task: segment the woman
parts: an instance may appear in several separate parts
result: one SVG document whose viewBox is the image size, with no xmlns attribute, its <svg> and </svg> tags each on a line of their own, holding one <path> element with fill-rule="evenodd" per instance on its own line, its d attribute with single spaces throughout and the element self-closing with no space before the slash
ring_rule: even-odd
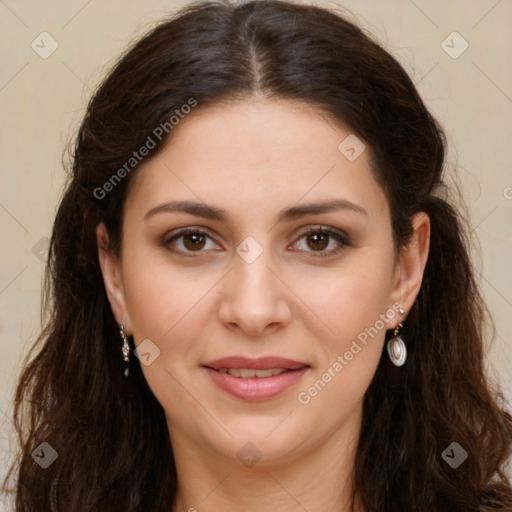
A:
<svg viewBox="0 0 512 512">
<path fill-rule="evenodd" d="M 358 28 L 326 9 L 275 1 L 240 4 L 207 3 L 191 7 L 157 26 L 122 58 L 93 96 L 77 137 L 72 174 L 55 219 L 47 274 L 50 315 L 36 352 L 22 374 L 17 393 L 15 417 L 22 448 L 17 474 L 16 511 L 297 511 L 512 511 L 512 489 L 503 471 L 511 450 L 512 420 L 487 382 L 483 367 L 483 325 L 487 313 L 474 279 L 461 219 L 443 194 L 444 136 L 399 63 Z"/>
</svg>

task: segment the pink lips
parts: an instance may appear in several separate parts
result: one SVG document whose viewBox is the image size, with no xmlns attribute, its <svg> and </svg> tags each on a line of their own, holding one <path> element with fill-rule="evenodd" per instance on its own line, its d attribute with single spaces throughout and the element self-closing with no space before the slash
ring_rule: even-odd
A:
<svg viewBox="0 0 512 512">
<path fill-rule="evenodd" d="M 236 397 L 248 400 L 263 400 L 271 398 L 287 390 L 297 383 L 308 369 L 309 365 L 297 361 L 276 357 L 267 357 L 256 359 L 251 359 L 240 356 L 228 357 L 206 363 L 203 366 L 218 387 Z M 222 369 L 244 369 L 261 370 L 280 369 L 287 370 L 276 375 L 261 377 L 247 377 L 235 376 L 219 371 Z"/>
</svg>

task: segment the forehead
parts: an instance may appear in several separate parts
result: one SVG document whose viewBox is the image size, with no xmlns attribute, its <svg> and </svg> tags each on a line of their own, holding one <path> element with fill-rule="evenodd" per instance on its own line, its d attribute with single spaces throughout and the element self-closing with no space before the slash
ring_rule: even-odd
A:
<svg viewBox="0 0 512 512">
<path fill-rule="evenodd" d="M 153 158 L 140 166 L 128 203 L 133 207 L 142 209 L 173 199 L 190 199 L 207 202 L 224 208 L 233 207 L 238 215 L 243 212 L 261 215 L 296 203 L 339 198 L 363 205 L 375 219 L 389 211 L 383 190 L 373 176 L 368 153 L 347 127 L 332 121 L 307 104 L 288 100 L 247 100 L 225 104 L 215 104 L 204 108 L 200 105 L 174 127 L 163 149 Z M 354 148 L 354 152 L 345 152 L 347 144 Z"/>
</svg>

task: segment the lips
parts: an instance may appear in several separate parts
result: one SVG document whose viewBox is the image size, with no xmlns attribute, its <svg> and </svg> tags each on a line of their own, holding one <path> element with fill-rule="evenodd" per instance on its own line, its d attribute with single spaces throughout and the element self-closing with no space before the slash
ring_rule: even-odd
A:
<svg viewBox="0 0 512 512">
<path fill-rule="evenodd" d="M 256 359 L 251 359 L 240 356 L 219 359 L 202 365 L 217 386 L 233 396 L 247 400 L 263 400 L 271 398 L 287 390 L 299 381 L 310 366 L 306 363 L 278 357 L 267 357 Z"/>
<path fill-rule="evenodd" d="M 263 369 L 237 368 L 220 368 L 218 371 L 222 373 L 227 373 L 235 377 L 244 378 L 265 378 L 281 374 L 281 373 L 289 371 L 288 369 L 278 368 Z"/>
<path fill-rule="evenodd" d="M 261 357 L 263 358 L 252 359 L 240 356 L 222 358 L 202 365 L 216 370 L 225 369 L 244 369 L 267 370 L 275 368 L 278 368 L 286 370 L 295 370 L 309 366 L 307 363 L 300 362 L 288 359 L 277 357 Z"/>
</svg>

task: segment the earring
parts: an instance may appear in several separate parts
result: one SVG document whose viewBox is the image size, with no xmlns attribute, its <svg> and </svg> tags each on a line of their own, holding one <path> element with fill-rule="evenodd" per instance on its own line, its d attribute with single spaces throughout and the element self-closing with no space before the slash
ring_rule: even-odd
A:
<svg viewBox="0 0 512 512">
<path fill-rule="evenodd" d="M 400 367 L 405 363 L 407 355 L 407 351 L 406 346 L 402 338 L 398 336 L 398 334 L 404 325 L 400 322 L 394 330 L 393 337 L 387 342 L 387 349 L 388 355 L 391 361 L 395 366 Z M 404 317 L 405 312 L 401 306 L 399 312 Z"/>
<path fill-rule="evenodd" d="M 123 341 L 122 352 L 123 356 L 123 360 L 127 363 L 128 363 L 126 368 L 123 374 L 127 377 L 129 373 L 130 351 L 130 347 L 128 343 L 127 337 L 124 331 L 124 326 L 122 322 L 120 325 L 120 335 Z"/>
</svg>

